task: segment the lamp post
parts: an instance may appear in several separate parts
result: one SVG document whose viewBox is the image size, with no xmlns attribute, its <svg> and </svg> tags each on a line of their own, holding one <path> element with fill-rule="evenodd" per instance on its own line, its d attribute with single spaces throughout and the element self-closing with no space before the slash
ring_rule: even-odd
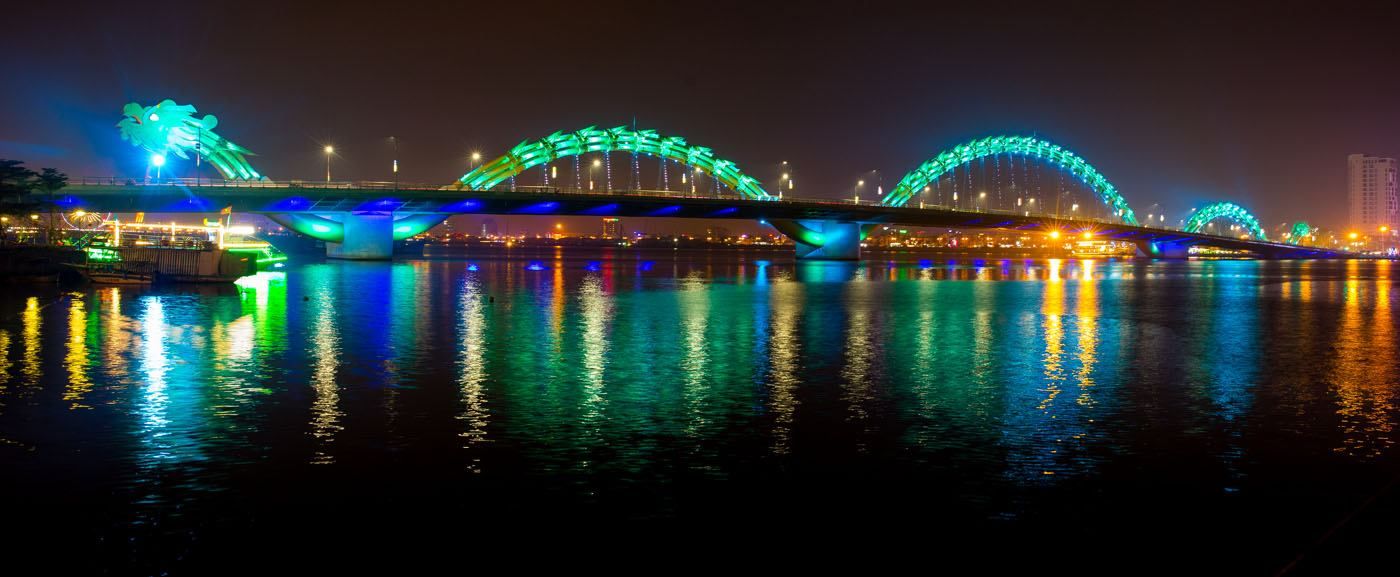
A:
<svg viewBox="0 0 1400 577">
<path fill-rule="evenodd" d="M 332 145 L 326 145 L 324 148 L 324 152 L 326 156 L 326 181 L 329 185 L 331 181 L 331 159 L 334 149 Z"/>
<path fill-rule="evenodd" d="M 474 171 L 476 169 L 477 163 L 481 158 L 480 152 L 473 151 L 470 156 L 471 164 L 471 171 Z"/>
<path fill-rule="evenodd" d="M 854 189 L 854 203 L 858 205 L 859 203 L 859 196 L 861 188 L 866 182 L 862 179 L 858 180 Z"/>
<path fill-rule="evenodd" d="M 595 170 L 601 165 L 601 161 L 595 158 L 590 165 L 589 172 L 589 191 L 593 191 L 595 189 L 594 178 Z"/>
<path fill-rule="evenodd" d="M 397 160 L 398 152 L 397 139 L 393 135 L 388 138 L 393 146 L 393 158 L 392 169 L 394 181 L 394 190 L 398 191 L 398 164 Z"/>
</svg>

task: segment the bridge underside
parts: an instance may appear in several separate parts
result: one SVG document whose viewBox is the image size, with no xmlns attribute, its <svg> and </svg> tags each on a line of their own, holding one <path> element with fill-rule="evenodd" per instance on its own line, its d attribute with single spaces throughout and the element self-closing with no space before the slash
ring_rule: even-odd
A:
<svg viewBox="0 0 1400 577">
<path fill-rule="evenodd" d="M 797 242 L 799 258 L 858 259 L 861 234 L 875 225 L 917 226 L 955 230 L 994 229 L 1045 233 L 1054 230 L 1069 234 L 1092 232 L 1096 239 L 1134 243 L 1146 258 L 1184 258 L 1190 246 L 1199 245 L 1250 252 L 1262 258 L 1334 258 L 1347 256 L 1332 250 L 1120 224 L 998 212 L 967 212 L 935 208 L 901 207 L 818 200 L 753 200 L 730 197 L 703 197 L 655 191 L 588 194 L 549 189 L 469 191 L 427 189 L 397 190 L 272 185 L 262 186 L 165 186 L 82 185 L 69 187 L 70 194 L 59 201 L 67 208 L 106 212 L 214 212 L 230 206 L 235 212 L 262 213 L 295 230 L 340 246 L 332 251 L 343 258 L 385 258 L 392 253 L 392 240 L 421 232 L 454 214 L 477 214 L 558 216 L 563 215 L 761 220 L 770 223 Z M 366 215 L 390 215 L 388 219 Z"/>
</svg>

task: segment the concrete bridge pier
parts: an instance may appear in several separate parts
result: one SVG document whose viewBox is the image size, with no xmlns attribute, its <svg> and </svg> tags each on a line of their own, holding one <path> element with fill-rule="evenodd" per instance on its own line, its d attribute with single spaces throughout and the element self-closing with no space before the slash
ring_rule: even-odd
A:
<svg viewBox="0 0 1400 577">
<path fill-rule="evenodd" d="M 794 240 L 796 247 L 796 257 L 800 260 L 859 260 L 861 243 L 866 234 L 874 225 L 864 225 L 860 223 L 825 220 L 789 220 L 779 219 L 771 221 L 772 225 L 786 236 Z"/>
<path fill-rule="evenodd" d="M 1156 241 L 1140 241 L 1136 243 L 1137 249 L 1137 256 L 1143 258 L 1188 259 L 1190 245 L 1178 242 Z"/>
<path fill-rule="evenodd" d="M 341 222 L 343 229 L 343 241 L 338 243 L 326 242 L 326 253 L 327 258 L 350 260 L 391 260 L 393 256 L 394 228 L 394 214 L 385 212 L 376 212 L 356 213 L 345 213 Z"/>
</svg>

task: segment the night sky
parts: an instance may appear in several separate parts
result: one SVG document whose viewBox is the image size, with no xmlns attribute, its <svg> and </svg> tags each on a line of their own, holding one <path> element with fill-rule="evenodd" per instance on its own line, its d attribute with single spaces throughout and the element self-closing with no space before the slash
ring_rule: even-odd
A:
<svg viewBox="0 0 1400 577">
<path fill-rule="evenodd" d="M 465 172 L 469 150 L 491 158 L 522 140 L 589 125 L 650 127 L 711 148 L 766 183 L 776 179 L 779 161 L 791 161 L 801 196 L 845 196 L 860 173 L 878 168 L 887 191 L 905 172 L 948 146 L 993 133 L 1033 133 L 1074 150 L 1101 170 L 1139 211 L 1158 201 L 1173 215 L 1212 199 L 1236 200 L 1254 209 L 1267 226 L 1303 218 L 1338 227 L 1345 221 L 1345 156 L 1351 152 L 1400 156 L 1400 35 L 1394 6 L 1337 2 L 1183 3 L 1017 2 L 887 5 L 868 2 L 819 3 L 611 2 L 456 2 L 412 7 L 409 2 L 335 3 L 322 7 L 185 1 L 106 3 L 35 2 L 6 8 L 0 44 L 6 79 L 1 95 L 0 155 L 80 175 L 141 174 L 145 161 L 113 128 L 124 102 L 173 99 L 219 116 L 221 134 L 258 153 L 253 164 L 275 179 L 323 178 L 322 143 L 337 147 L 336 179 L 389 180 L 390 134 L 399 138 L 402 181 L 447 183 Z"/>
</svg>

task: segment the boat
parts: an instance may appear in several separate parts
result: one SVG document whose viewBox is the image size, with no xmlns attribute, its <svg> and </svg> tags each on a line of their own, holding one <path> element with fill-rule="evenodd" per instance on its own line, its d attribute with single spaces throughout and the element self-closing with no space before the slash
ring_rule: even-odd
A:
<svg viewBox="0 0 1400 577">
<path fill-rule="evenodd" d="M 282 268 L 287 257 L 265 241 L 243 237 L 252 231 L 251 227 L 229 227 L 219 222 L 202 226 L 154 225 L 112 221 L 110 232 L 104 228 L 87 237 L 82 250 L 86 253 L 86 262 L 76 269 L 90 282 L 104 284 L 183 283 L 230 283 L 241 277 L 254 274 L 260 269 Z"/>
<path fill-rule="evenodd" d="M 151 262 L 96 262 L 90 261 L 85 264 L 67 264 L 74 269 L 90 283 L 102 285 L 133 285 L 152 284 L 157 278 L 155 268 Z"/>
</svg>

